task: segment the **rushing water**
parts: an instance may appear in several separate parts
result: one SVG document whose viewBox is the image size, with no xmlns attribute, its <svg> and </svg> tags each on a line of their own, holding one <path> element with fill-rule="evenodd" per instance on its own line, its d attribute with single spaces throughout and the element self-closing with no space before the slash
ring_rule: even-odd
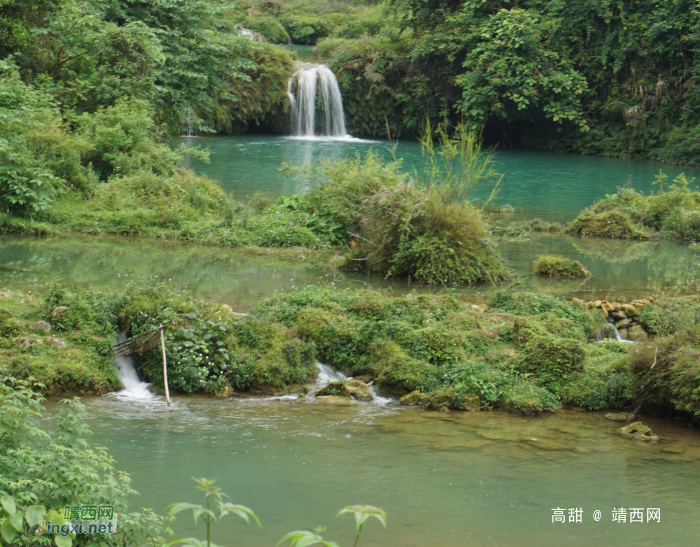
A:
<svg viewBox="0 0 700 547">
<path fill-rule="evenodd" d="M 319 64 L 300 63 L 295 72 L 289 80 L 287 94 L 290 100 L 291 124 L 294 134 L 297 138 L 314 139 L 318 137 L 335 139 L 348 137 L 345 125 L 345 120 L 340 90 L 335 75 L 328 66 Z M 319 91 L 323 108 L 317 108 L 317 92 Z"/>
<path fill-rule="evenodd" d="M 520 210 L 521 216 L 531 218 L 536 216 L 562 222 L 571 220 L 583 209 L 608 194 L 615 193 L 618 187 L 629 186 L 646 193 L 653 191 L 652 183 L 661 168 L 671 179 L 683 172 L 700 180 L 700 169 L 674 166 L 650 161 L 554 154 L 550 153 L 501 150 L 496 153 L 498 171 L 504 174 L 499 193 L 494 201 L 495 205 L 510 205 Z M 314 141 L 304 142 L 290 137 L 268 136 L 241 136 L 237 137 L 211 137 L 174 139 L 174 144 L 209 147 L 211 155 L 209 164 L 192 159 L 188 161 L 190 166 L 216 180 L 237 198 L 244 198 L 262 190 L 277 195 L 307 191 L 307 183 L 286 178 L 278 170 L 283 162 L 300 165 L 320 158 L 343 157 L 357 153 L 364 154 L 371 148 L 385 157 L 390 158 L 385 141 L 370 141 L 355 139 L 348 141 Z M 411 141 L 401 141 L 397 150 L 406 171 L 420 170 L 422 159 L 420 148 Z M 473 197 L 486 200 L 492 189 L 485 184 Z"/>
<path fill-rule="evenodd" d="M 350 546 L 353 522 L 334 518 L 344 505 L 366 502 L 389 512 L 386 532 L 374 521 L 367 525 L 363 544 L 390 547 L 565 545 L 572 546 L 610 545 L 621 546 L 696 545 L 700 526 L 697 497 L 700 480 L 700 440 L 697 431 L 666 420 L 644 419 L 660 437 L 659 444 L 647 445 L 626 438 L 618 431 L 622 424 L 606 420 L 601 413 L 564 412 L 537 418 L 524 418 L 503 413 L 442 413 L 364 403 L 340 407 L 285 401 L 174 396 L 174 406 L 169 411 L 162 400 L 126 403 L 107 397 L 86 400 L 94 443 L 108 447 L 119 468 L 129 472 L 141 497 L 133 501 L 134 507 L 153 507 L 158 511 L 177 501 L 201 502 L 191 477 L 213 477 L 234 502 L 254 508 L 263 523 L 262 530 L 231 517 L 215 527 L 213 541 L 222 545 L 271 546 L 287 531 L 328 524 L 328 537 Z M 661 523 L 621 524 L 611 522 L 613 507 L 661 508 Z M 551 524 L 552 508 L 583 508 L 582 524 Z M 180 517 L 177 528 L 180 537 L 195 534 L 190 515 Z M 592 520 L 594 510 L 603 512 L 600 523 Z"/>
</svg>

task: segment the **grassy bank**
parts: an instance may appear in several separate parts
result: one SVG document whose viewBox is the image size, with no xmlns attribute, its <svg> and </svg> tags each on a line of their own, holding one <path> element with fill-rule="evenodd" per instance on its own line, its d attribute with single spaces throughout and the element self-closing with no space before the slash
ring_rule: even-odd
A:
<svg viewBox="0 0 700 547">
<path fill-rule="evenodd" d="M 213 302 L 204 302 L 162 286 L 130 286 L 124 294 L 58 290 L 42 295 L 3 293 L 1 366 L 6 373 L 44 383 L 48 393 L 109 391 L 119 386 L 112 365 L 111 347 L 120 331 L 132 336 L 166 323 L 170 390 L 185 392 L 201 391 L 223 395 L 235 392 L 266 393 L 296 392 L 315 378 L 317 359 L 367 382 L 374 381 L 382 392 L 398 396 L 420 391 L 416 401 L 431 408 L 466 408 L 477 396 L 480 408 L 503 408 L 526 414 L 557 410 L 565 404 L 594 409 L 625 408 L 645 397 L 645 404 L 697 415 L 700 411 L 697 360 L 688 345 L 697 338 L 695 315 L 700 307 L 695 299 L 670 299 L 643 307 L 639 319 L 651 338 L 635 345 L 614 342 L 588 343 L 606 321 L 600 311 L 545 295 L 496 293 L 485 310 L 448 294 L 395 296 L 371 290 L 338 291 L 311 287 L 269 298 L 245 317 Z M 157 347 L 136 360 L 141 373 L 157 387 L 162 387 L 162 360 Z M 647 366 L 652 358 L 659 360 L 653 370 Z"/>
<path fill-rule="evenodd" d="M 667 176 L 660 172 L 655 181 L 659 188 L 658 192 L 645 196 L 631 189 L 620 189 L 616 194 L 610 195 L 582 212 L 567 228 L 568 232 L 577 235 L 640 240 L 662 238 L 693 242 L 700 242 L 700 192 L 691 189 L 694 179 L 689 179 L 681 173 L 665 190 L 664 186 Z"/>
</svg>

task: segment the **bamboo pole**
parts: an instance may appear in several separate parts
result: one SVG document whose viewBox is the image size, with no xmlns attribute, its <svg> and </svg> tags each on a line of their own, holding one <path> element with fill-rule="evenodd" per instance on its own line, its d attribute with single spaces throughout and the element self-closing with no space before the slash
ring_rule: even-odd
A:
<svg viewBox="0 0 700 547">
<path fill-rule="evenodd" d="M 171 404 L 169 396 L 169 391 L 167 373 L 167 364 L 165 347 L 164 338 L 164 329 L 163 325 L 160 325 L 161 345 L 162 349 L 163 363 L 163 373 L 165 389 L 165 393 L 167 404 L 170 408 Z"/>
</svg>

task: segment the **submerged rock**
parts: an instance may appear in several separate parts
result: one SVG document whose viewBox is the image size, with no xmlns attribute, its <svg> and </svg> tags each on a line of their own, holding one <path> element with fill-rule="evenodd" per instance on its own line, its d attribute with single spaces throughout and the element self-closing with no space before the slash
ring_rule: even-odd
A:
<svg viewBox="0 0 700 547">
<path fill-rule="evenodd" d="M 356 379 L 354 379 L 345 381 L 345 387 L 350 394 L 357 399 L 362 400 L 372 400 L 373 396 L 369 386 L 365 383 Z"/>
<path fill-rule="evenodd" d="M 35 322 L 30 325 L 32 329 L 38 330 L 42 330 L 47 332 L 51 332 L 51 327 L 49 323 L 45 321 L 41 320 Z"/>
<path fill-rule="evenodd" d="M 324 396 L 316 396 L 316 403 L 326 404 L 345 405 L 356 404 L 356 401 L 349 397 L 344 397 L 329 395 Z"/>
<path fill-rule="evenodd" d="M 399 404 L 403 406 L 414 406 L 419 405 L 422 399 L 423 395 L 420 391 L 414 391 L 400 398 Z"/>
<path fill-rule="evenodd" d="M 621 412 L 619 413 L 608 413 L 604 416 L 608 419 L 615 421 L 628 421 L 634 418 L 634 413 Z"/>
<path fill-rule="evenodd" d="M 640 422 L 635 422 L 625 427 L 621 428 L 622 433 L 630 436 L 642 441 L 655 443 L 659 440 L 658 436 L 654 435 L 651 429 Z"/>
</svg>

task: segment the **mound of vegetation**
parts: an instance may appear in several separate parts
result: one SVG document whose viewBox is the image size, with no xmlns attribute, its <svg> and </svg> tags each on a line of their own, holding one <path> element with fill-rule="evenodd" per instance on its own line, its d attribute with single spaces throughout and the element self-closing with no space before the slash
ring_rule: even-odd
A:
<svg viewBox="0 0 700 547">
<path fill-rule="evenodd" d="M 575 278 L 584 278 L 591 274 L 578 261 L 572 260 L 562 256 L 546 255 L 541 255 L 533 263 L 533 272 L 539 275 L 552 277 Z"/>
<path fill-rule="evenodd" d="M 700 305 L 696 299 L 669 299 L 642 307 L 639 319 L 651 338 L 634 345 L 612 342 L 588 343 L 606 322 L 601 311 L 546 295 L 497 291 L 486 310 L 458 299 L 452 293 L 397 296 L 370 290 L 336 290 L 312 287 L 276 295 L 257 306 L 249 315 L 233 313 L 230 308 L 161 286 L 130 286 L 124 294 L 57 289 L 43 295 L 3 293 L 0 297 L 2 340 L 0 355 L 2 373 L 43 383 L 48 393 L 106 391 L 118 388 L 111 349 L 119 331 L 134 336 L 166 323 L 166 342 L 170 388 L 175 391 L 229 394 L 235 391 L 270 393 L 297 391 L 314 379 L 317 359 L 369 383 L 372 379 L 382 392 L 398 396 L 418 391 L 417 401 L 428 407 L 472 408 L 476 402 L 483 408 L 500 407 L 527 414 L 556 410 L 566 403 L 591 409 L 621 408 L 632 403 L 700 415 L 696 346 Z M 156 348 L 136 359 L 143 378 L 163 388 L 161 350 Z"/>
<path fill-rule="evenodd" d="M 567 228 L 568 232 L 579 235 L 626 239 L 649 239 L 659 237 L 694 242 L 700 241 L 700 192 L 688 188 L 694 181 L 683 174 L 679 175 L 665 191 L 664 186 L 667 176 L 660 172 L 655 181 L 659 188 L 658 192 L 649 196 L 645 196 L 631 189 L 620 189 L 617 194 L 610 195 L 582 212 Z"/>
</svg>

